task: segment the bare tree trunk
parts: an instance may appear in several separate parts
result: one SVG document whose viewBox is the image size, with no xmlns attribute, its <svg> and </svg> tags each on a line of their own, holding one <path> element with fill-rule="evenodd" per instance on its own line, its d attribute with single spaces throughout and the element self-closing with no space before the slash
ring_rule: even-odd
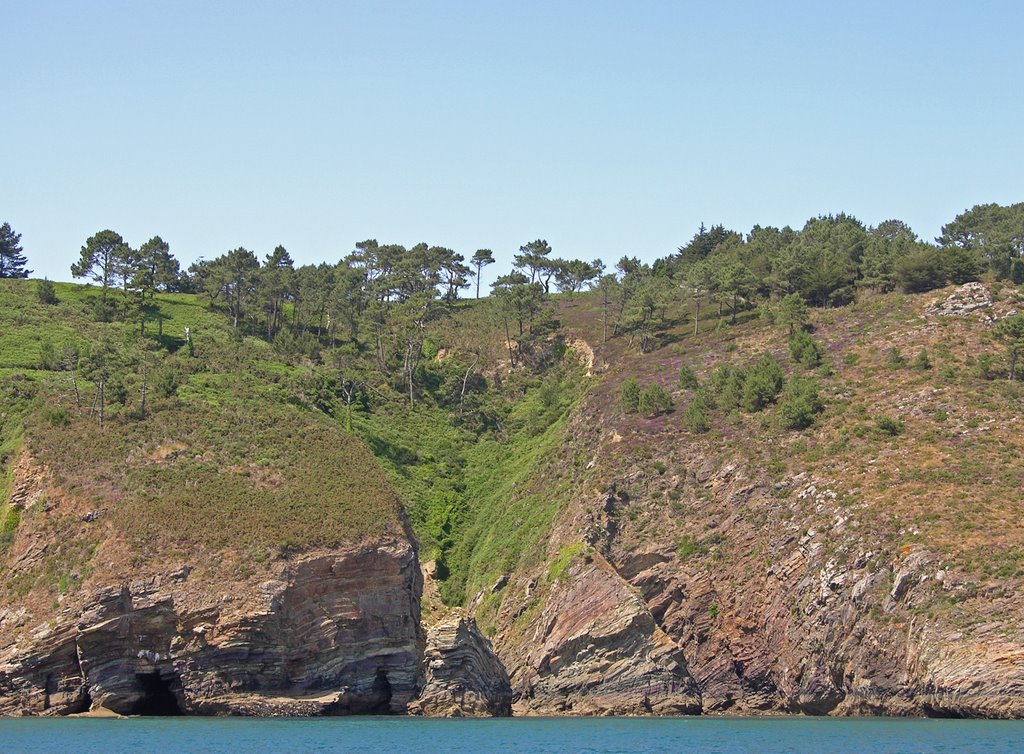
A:
<svg viewBox="0 0 1024 754">
<path fill-rule="evenodd" d="M 477 360 L 475 359 L 465 373 L 462 383 L 460 395 L 460 399 L 459 416 L 461 417 L 463 413 L 464 399 L 469 375 L 476 366 Z"/>
<path fill-rule="evenodd" d="M 101 429 L 104 427 L 105 419 L 105 381 L 101 381 L 98 386 L 99 412 L 99 422 Z"/>
</svg>

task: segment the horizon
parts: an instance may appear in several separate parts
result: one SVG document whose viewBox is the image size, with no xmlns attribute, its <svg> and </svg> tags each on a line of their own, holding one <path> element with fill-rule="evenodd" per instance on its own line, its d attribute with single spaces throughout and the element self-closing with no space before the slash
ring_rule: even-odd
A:
<svg viewBox="0 0 1024 754">
<path fill-rule="evenodd" d="M 299 264 L 338 261 L 365 237 L 410 246 L 423 240 L 464 254 L 490 247 L 498 263 L 484 274 L 484 286 L 528 240 L 546 237 L 558 257 L 615 261 L 626 254 L 650 263 L 687 243 L 702 223 L 747 232 L 755 225 L 802 227 L 807 218 L 844 211 L 870 226 L 897 217 L 930 242 L 958 214 L 977 204 L 1021 202 L 1024 159 L 1017 133 L 1024 103 L 1007 95 L 1024 75 L 1024 62 L 1012 52 L 1024 9 L 1004 1 L 969 7 L 868 3 L 847 10 L 797 2 L 779 10 L 742 2 L 681 7 L 656 2 L 636 9 L 575 3 L 494 9 L 454 1 L 425 8 L 409 3 L 306 4 L 288 10 L 228 3 L 209 8 L 195 2 L 164 9 L 112 2 L 84 6 L 55 2 L 11 9 L 12 40 L 0 54 L 11 83 L 8 117 L 0 127 L 8 178 L 0 190 L 0 217 L 19 233 L 34 276 L 66 281 L 85 238 L 108 226 L 134 245 L 160 234 L 184 266 L 243 245 L 261 258 L 281 243 Z"/>
</svg>

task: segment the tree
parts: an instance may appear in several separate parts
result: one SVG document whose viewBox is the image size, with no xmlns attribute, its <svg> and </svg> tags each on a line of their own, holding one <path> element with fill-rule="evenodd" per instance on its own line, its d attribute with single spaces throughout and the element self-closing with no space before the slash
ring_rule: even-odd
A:
<svg viewBox="0 0 1024 754">
<path fill-rule="evenodd" d="M 15 233 L 8 222 L 4 222 L 0 227 L 0 278 L 27 278 L 33 271 L 25 269 L 27 261 L 20 244 L 21 234 Z"/>
<path fill-rule="evenodd" d="M 170 291 L 177 289 L 180 277 L 180 264 L 171 254 L 169 244 L 159 236 L 155 236 L 143 244 L 138 251 L 138 261 L 137 274 L 139 279 L 133 284 L 147 293 L 152 300 L 157 290 Z"/>
<path fill-rule="evenodd" d="M 442 247 L 431 247 L 432 266 L 436 265 L 439 275 L 439 284 L 444 290 L 444 299 L 446 303 L 451 304 L 457 299 L 459 290 L 470 286 L 468 278 L 472 274 L 470 268 L 465 264 L 463 255 L 456 253 L 450 249 Z"/>
<path fill-rule="evenodd" d="M 824 406 L 819 396 L 817 384 L 813 379 L 795 376 L 786 385 L 779 407 L 779 414 L 783 426 L 789 429 L 804 429 L 813 423 L 815 416 L 823 410 Z"/>
<path fill-rule="evenodd" d="M 958 215 L 953 221 L 942 227 L 942 233 L 936 240 L 943 248 L 955 247 L 977 253 L 985 260 L 991 272 L 999 278 L 1005 278 L 1010 275 L 1013 261 L 1024 257 L 1024 202 L 1003 207 L 994 203 L 975 206 Z"/>
<path fill-rule="evenodd" d="M 639 406 L 641 391 L 639 384 L 635 378 L 630 377 L 623 381 L 620 388 L 620 404 L 625 413 L 634 413 L 639 410 Z"/>
<path fill-rule="evenodd" d="M 784 297 L 779 308 L 778 316 L 778 320 L 781 324 L 788 325 L 789 331 L 789 335 L 792 337 L 796 328 L 802 328 L 808 319 L 808 309 L 801 295 L 797 293 L 791 293 Z"/>
<path fill-rule="evenodd" d="M 539 276 L 548 268 L 549 262 L 547 258 L 551 253 L 552 249 L 546 240 L 539 239 L 520 246 L 520 254 L 515 255 L 514 260 L 516 269 L 529 271 L 529 282 L 533 283 L 538 281 Z"/>
<path fill-rule="evenodd" d="M 718 288 L 722 294 L 731 298 L 731 323 L 735 325 L 739 299 L 746 297 L 755 284 L 753 277 L 748 269 L 742 263 L 733 261 L 718 270 Z"/>
<path fill-rule="evenodd" d="M 639 413 L 650 416 L 658 416 L 672 408 L 672 399 L 668 392 L 660 385 L 656 383 L 651 383 L 640 392 L 637 403 L 637 409 Z"/>
<path fill-rule="evenodd" d="M 284 323 L 284 302 L 293 296 L 295 271 L 293 261 L 285 247 L 279 245 L 266 256 L 260 275 L 260 289 L 263 309 L 266 316 L 267 337 L 272 338 Z"/>
<path fill-rule="evenodd" d="M 946 278 L 942 256 L 936 247 L 925 245 L 910 254 L 898 260 L 895 265 L 895 279 L 905 292 L 922 292 L 938 288 L 945 284 Z"/>
<path fill-rule="evenodd" d="M 244 312 L 244 307 L 251 298 L 256 289 L 260 267 L 257 257 L 245 248 L 239 247 L 216 259 L 209 263 L 210 268 L 203 282 L 205 289 L 211 294 L 211 303 L 219 292 L 223 292 L 227 298 L 233 319 L 233 327 L 237 328 Z"/>
<path fill-rule="evenodd" d="M 690 266 L 685 279 L 684 286 L 689 289 L 694 302 L 694 335 L 699 334 L 699 313 L 702 300 L 712 292 L 715 286 L 715 276 L 713 267 L 705 260 L 701 260 Z"/>
<path fill-rule="evenodd" d="M 600 297 L 602 316 L 602 342 L 608 342 L 608 326 L 609 312 L 613 301 L 620 285 L 617 278 L 614 274 L 607 274 L 600 277 L 596 287 Z"/>
<path fill-rule="evenodd" d="M 471 263 L 476 269 L 475 273 L 472 273 L 476 280 L 476 298 L 480 299 L 480 281 L 482 268 L 495 262 L 491 249 L 478 249 L 473 255 L 471 259 Z"/>
<path fill-rule="evenodd" d="M 115 282 L 118 264 L 127 246 L 121 236 L 112 230 L 105 229 L 90 237 L 82 248 L 80 259 L 71 266 L 72 275 L 77 278 L 87 277 L 100 284 L 102 305 L 106 308 L 108 288 Z"/>
<path fill-rule="evenodd" d="M 1016 368 L 1019 358 L 1024 352 L 1024 313 L 1017 313 L 1001 320 L 996 326 L 993 331 L 997 338 L 1006 344 L 1010 364 L 1009 369 L 1009 381 L 1014 381 L 1016 377 Z"/>
<path fill-rule="evenodd" d="M 604 263 L 598 258 L 589 263 L 581 260 L 555 260 L 556 264 L 555 278 L 556 284 L 560 291 L 567 292 L 571 295 L 582 291 L 585 286 L 592 284 L 594 280 L 599 278 L 604 269 Z"/>
</svg>

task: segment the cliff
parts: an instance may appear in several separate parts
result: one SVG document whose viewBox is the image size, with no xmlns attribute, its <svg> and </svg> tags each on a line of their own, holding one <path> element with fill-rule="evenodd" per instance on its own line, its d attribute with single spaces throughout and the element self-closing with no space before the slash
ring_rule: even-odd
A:
<svg viewBox="0 0 1024 754">
<path fill-rule="evenodd" d="M 73 594 L 62 595 L 61 603 L 50 608 L 26 593 L 21 607 L 9 606 L 0 613 L 0 713 L 65 715 L 101 708 L 120 714 L 300 715 L 403 712 L 416 692 L 423 638 L 418 616 L 422 581 L 413 541 L 407 536 L 395 536 L 276 559 L 248 578 L 225 580 L 214 562 L 206 562 L 200 553 L 171 571 L 158 571 L 145 563 L 137 569 L 146 575 L 126 579 L 127 571 L 90 574 Z M 24 458 L 12 498 L 23 508 L 9 580 L 24 575 L 61 544 L 46 537 L 55 528 L 67 529 L 68 540 L 103 523 L 95 514 L 77 514 L 76 499 L 45 482 L 49 476 Z M 97 555 L 100 559 L 116 550 L 117 527 L 111 524 L 98 539 Z"/>
<path fill-rule="evenodd" d="M 1017 597 L 1024 584 L 1020 527 L 1022 438 L 1019 432 L 1020 391 L 1010 383 L 977 378 L 973 355 L 985 352 L 991 324 L 1014 310 L 1014 298 L 995 303 L 983 286 L 973 285 L 947 295 L 887 301 L 884 319 L 876 303 L 821 317 L 814 336 L 827 345 L 826 412 L 807 433 L 781 431 L 771 418 L 737 412 L 719 419 L 710 433 L 688 431 L 679 418 L 693 394 L 672 384 L 682 362 L 694 365 L 703 384 L 722 363 L 741 363 L 767 351 L 786 364 L 785 335 L 750 326 L 706 337 L 699 350 L 665 349 L 640 357 L 606 344 L 597 359 L 613 366 L 573 411 L 559 441 L 560 455 L 534 466 L 535 489 L 555 488 L 555 478 L 571 481 L 546 538 L 543 557 L 525 560 L 490 589 L 493 571 L 477 579 L 470 604 L 486 627 L 513 681 L 516 714 L 626 714 L 667 712 L 1024 717 L 1024 612 Z M 666 386 L 677 410 L 659 415 L 628 415 L 618 405 L 618 385 L 630 374 Z M 940 365 L 915 369 L 891 356 L 897 350 L 912 354 L 924 349 L 941 356 Z M 874 429 L 872 416 L 898 416 L 898 437 Z M 505 508 L 518 511 L 515 496 Z"/>
</svg>

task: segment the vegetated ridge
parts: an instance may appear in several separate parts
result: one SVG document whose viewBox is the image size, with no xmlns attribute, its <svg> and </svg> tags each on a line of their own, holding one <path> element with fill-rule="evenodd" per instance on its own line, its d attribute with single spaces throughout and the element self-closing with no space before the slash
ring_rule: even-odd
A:
<svg viewBox="0 0 1024 754">
<path fill-rule="evenodd" d="M 869 229 L 845 215 L 812 219 L 802 231 L 756 228 L 745 237 L 716 226 L 650 267 L 628 257 L 605 275 L 601 263 L 555 260 L 543 241 L 524 245 L 515 272 L 499 277 L 490 297 L 459 299 L 474 269 L 451 250 L 363 243 L 340 264 L 294 269 L 282 248 L 261 264 L 243 248 L 197 266 L 183 276 L 163 244 L 150 241 L 133 268 L 122 261 L 135 251 L 108 230 L 88 240 L 77 273 L 98 272 L 98 288 L 13 279 L 0 282 L 0 376 L 5 399 L 2 445 L 7 471 L 0 557 L 6 573 L 0 610 L 0 702 L 4 710 L 64 714 L 102 705 L 120 712 L 331 714 L 363 711 L 492 714 L 802 712 L 811 714 L 1024 715 L 1024 651 L 1018 594 L 1023 581 L 1021 387 L 1017 360 L 1024 344 L 1020 206 L 979 205 L 946 226 L 937 246 L 921 242 L 896 221 Z M 86 267 L 98 248 L 136 272 L 104 277 L 102 264 Z M 474 254 L 477 276 L 491 253 Z"/>
</svg>

